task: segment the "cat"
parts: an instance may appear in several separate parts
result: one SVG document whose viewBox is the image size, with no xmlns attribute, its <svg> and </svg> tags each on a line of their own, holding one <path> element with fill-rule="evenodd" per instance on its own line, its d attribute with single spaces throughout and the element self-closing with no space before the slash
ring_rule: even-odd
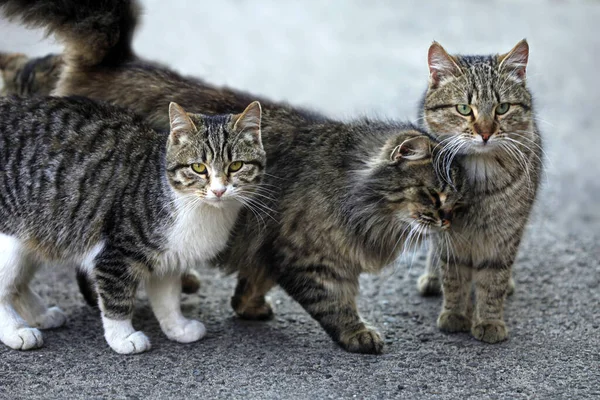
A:
<svg viewBox="0 0 600 400">
<path fill-rule="evenodd" d="M 7 95 L 14 94 L 22 96 L 48 96 L 56 86 L 63 65 L 61 56 L 52 54 L 42 57 L 30 59 L 26 55 L 17 53 L 0 53 L 0 74 L 4 83 L 0 95 Z"/>
<path fill-rule="evenodd" d="M 49 96 L 56 87 L 60 73 L 64 64 L 60 54 L 50 54 L 44 57 L 30 58 L 23 54 L 17 53 L 0 53 L 0 75 L 3 79 L 4 84 L 0 95 L 41 96 Z M 199 275 L 196 270 L 190 269 L 182 275 L 182 292 L 188 294 L 196 293 L 199 289 L 201 284 Z M 78 282 L 89 303 L 93 305 L 97 305 L 95 293 L 88 290 L 89 285 L 87 276 L 84 271 L 78 271 Z"/>
<path fill-rule="evenodd" d="M 123 354 L 138 353 L 150 349 L 150 341 L 143 333 L 134 329 L 131 322 L 137 285 L 144 280 L 151 306 L 163 331 L 169 339 L 184 343 L 197 341 L 206 334 L 202 322 L 185 318 L 180 309 L 180 276 L 190 265 L 210 259 L 223 250 L 238 214 L 244 203 L 251 201 L 255 187 L 263 177 L 265 155 L 260 136 L 260 104 L 251 103 L 242 114 L 213 116 L 189 115 L 175 102 L 169 105 L 170 132 L 160 133 L 151 129 L 141 118 L 112 105 L 96 103 L 86 98 L 34 97 L 30 98 L 0 97 L 0 185 L 3 189 L 0 193 L 0 341 L 12 349 L 25 350 L 41 347 L 44 342 L 39 329 L 55 328 L 65 323 L 65 315 L 56 307 L 48 309 L 28 284 L 41 263 L 75 262 L 88 271 L 98 295 L 106 341 L 113 350 Z"/>
<path fill-rule="evenodd" d="M 455 159 L 465 171 L 467 183 L 464 195 L 467 206 L 455 214 L 453 229 L 448 232 L 449 239 L 439 239 L 432 245 L 425 274 L 420 277 L 418 287 L 422 294 L 436 293 L 440 285 L 436 264 L 441 264 L 441 284 L 444 297 L 443 307 L 437 322 L 439 329 L 450 332 L 470 331 L 475 338 L 488 343 L 496 343 L 507 339 L 508 331 L 503 316 L 505 296 L 515 287 L 511 277 L 511 271 L 538 189 L 542 167 L 542 140 L 536 123 L 532 95 L 526 85 L 526 70 L 529 52 L 528 43 L 523 39 L 507 54 L 487 56 L 451 56 L 436 41 L 430 46 L 428 57 L 430 76 L 429 85 L 421 106 L 423 127 L 444 144 L 436 162 L 443 176 L 446 167 Z M 471 281 L 475 287 L 475 311 L 470 308 Z"/>
<path fill-rule="evenodd" d="M 335 341 L 348 351 L 366 353 L 382 353 L 383 342 L 378 332 L 363 321 L 357 310 L 358 278 L 361 272 L 377 272 L 390 263 L 401 253 L 408 238 L 416 242 L 425 234 L 449 227 L 453 208 L 461 200 L 455 188 L 439 179 L 432 165 L 432 153 L 437 143 L 413 125 L 369 120 L 344 123 L 288 105 L 260 99 L 263 106 L 262 133 L 269 169 L 251 205 L 242 210 L 227 249 L 216 259 L 228 272 L 238 272 L 238 282 L 231 304 L 240 318 L 265 319 L 272 317 L 274 311 L 264 295 L 277 283 L 314 317 Z M 64 95 L 75 94 L 116 103 L 144 116 L 155 129 L 164 129 L 169 119 L 162 107 L 172 100 L 193 112 L 212 114 L 236 111 L 252 96 L 235 90 L 215 87 L 195 78 L 185 78 L 162 66 L 142 60 L 133 54 L 130 44 L 139 9 L 133 2 L 95 3 L 71 13 L 66 5 L 56 6 L 46 0 L 37 1 L 38 7 L 32 8 L 18 0 L 13 0 L 4 12 L 30 25 L 47 28 L 65 43 L 64 68 L 54 93 Z M 450 173 L 458 186 L 461 179 L 459 167 L 450 167 Z"/>
</svg>

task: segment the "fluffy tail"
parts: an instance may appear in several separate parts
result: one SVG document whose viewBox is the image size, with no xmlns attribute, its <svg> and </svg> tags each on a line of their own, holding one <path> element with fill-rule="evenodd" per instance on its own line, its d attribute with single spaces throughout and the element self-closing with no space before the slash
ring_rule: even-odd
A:
<svg viewBox="0 0 600 400">
<path fill-rule="evenodd" d="M 68 63 L 78 66 L 91 66 L 99 64 L 117 64 L 134 57 L 131 42 L 140 12 L 140 8 L 136 0 L 0 0 L 0 8 L 5 16 L 10 19 L 19 21 L 29 27 L 44 28 L 48 35 L 54 35 L 66 44 L 65 54 Z"/>
</svg>

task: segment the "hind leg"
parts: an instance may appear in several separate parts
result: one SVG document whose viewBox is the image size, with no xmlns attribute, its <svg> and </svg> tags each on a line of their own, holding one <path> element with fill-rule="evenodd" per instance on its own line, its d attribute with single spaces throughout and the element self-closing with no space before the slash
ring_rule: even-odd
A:
<svg viewBox="0 0 600 400">
<path fill-rule="evenodd" d="M 48 308 L 38 294 L 36 293 L 28 286 L 19 289 L 19 296 L 15 303 L 15 307 L 19 313 L 27 322 L 31 326 L 41 329 L 52 329 L 60 327 L 64 325 L 66 321 L 66 317 L 62 310 L 58 307 L 52 307 Z"/>
<path fill-rule="evenodd" d="M 231 299 L 231 306 L 239 317 L 243 319 L 254 320 L 267 320 L 272 318 L 274 314 L 272 305 L 266 297 L 267 292 L 276 284 L 263 267 L 251 270 L 246 269 L 239 272 L 237 284 L 234 295 Z"/>
<path fill-rule="evenodd" d="M 0 340 L 9 347 L 18 350 L 26 350 L 38 348 L 43 345 L 42 335 L 39 330 L 30 326 L 22 315 L 20 315 L 14 304 L 22 302 L 18 288 L 28 283 L 35 270 L 35 266 L 31 264 L 31 260 L 17 239 L 0 233 Z"/>
</svg>

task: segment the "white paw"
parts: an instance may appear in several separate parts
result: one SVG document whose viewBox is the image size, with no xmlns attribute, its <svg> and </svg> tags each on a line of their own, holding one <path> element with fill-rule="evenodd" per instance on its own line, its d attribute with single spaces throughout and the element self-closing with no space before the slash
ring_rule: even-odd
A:
<svg viewBox="0 0 600 400">
<path fill-rule="evenodd" d="M 163 327 L 163 331 L 170 340 L 176 341 L 182 343 L 189 343 L 197 341 L 204 337 L 206 333 L 206 328 L 202 323 L 196 320 L 186 319 L 177 324 Z"/>
<path fill-rule="evenodd" d="M 127 336 L 122 338 L 106 337 L 107 342 L 112 349 L 118 353 L 123 354 L 132 354 L 141 353 L 147 351 L 151 348 L 150 340 L 142 331 L 137 331 Z"/>
<path fill-rule="evenodd" d="M 22 327 L 24 328 L 19 328 L 12 332 L 8 335 L 3 335 L 2 341 L 9 347 L 16 350 L 27 350 L 39 348 L 43 345 L 43 341 L 42 334 L 38 329 L 34 328 L 26 327 Z"/>
<path fill-rule="evenodd" d="M 36 319 L 36 326 L 41 329 L 52 329 L 60 327 L 64 325 L 66 321 L 66 317 L 62 310 L 58 307 L 51 307 L 42 315 Z"/>
</svg>

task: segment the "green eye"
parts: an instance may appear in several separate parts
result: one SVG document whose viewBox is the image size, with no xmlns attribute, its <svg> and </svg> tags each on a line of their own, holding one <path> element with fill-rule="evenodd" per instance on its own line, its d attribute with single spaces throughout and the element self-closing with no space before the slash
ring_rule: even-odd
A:
<svg viewBox="0 0 600 400">
<path fill-rule="evenodd" d="M 459 114 L 466 116 L 470 115 L 472 112 L 472 110 L 470 106 L 466 104 L 459 104 L 456 106 L 456 110 L 457 110 Z"/>
<path fill-rule="evenodd" d="M 233 161 L 229 166 L 229 172 L 235 172 L 240 170 L 244 164 L 242 161 Z"/>
<path fill-rule="evenodd" d="M 207 168 L 205 164 L 199 163 L 190 164 L 193 171 L 199 174 L 206 174 L 207 172 Z"/>
<path fill-rule="evenodd" d="M 498 115 L 502 115 L 509 111 L 510 105 L 509 103 L 500 103 L 496 108 L 496 114 Z"/>
</svg>

